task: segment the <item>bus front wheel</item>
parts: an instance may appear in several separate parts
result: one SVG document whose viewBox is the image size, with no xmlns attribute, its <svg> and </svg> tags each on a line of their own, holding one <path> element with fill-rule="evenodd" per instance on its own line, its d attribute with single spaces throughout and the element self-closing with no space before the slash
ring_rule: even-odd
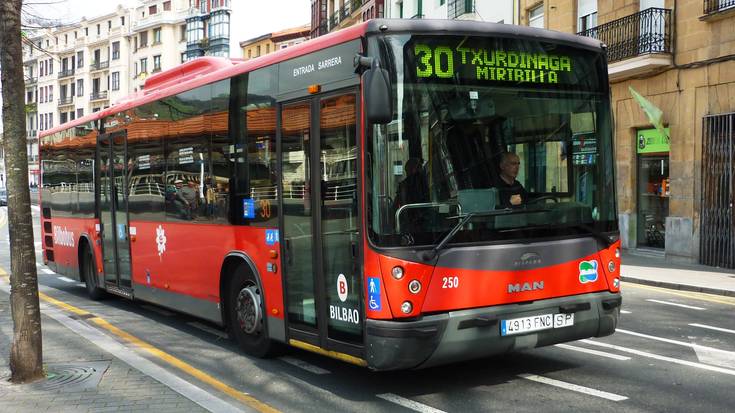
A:
<svg viewBox="0 0 735 413">
<path fill-rule="evenodd" d="M 232 335 L 245 353 L 258 357 L 266 357 L 272 354 L 275 345 L 268 336 L 263 306 L 262 292 L 255 278 L 248 269 L 246 264 L 242 263 L 237 268 L 230 282 L 228 292 L 228 302 L 229 328 Z"/>
</svg>

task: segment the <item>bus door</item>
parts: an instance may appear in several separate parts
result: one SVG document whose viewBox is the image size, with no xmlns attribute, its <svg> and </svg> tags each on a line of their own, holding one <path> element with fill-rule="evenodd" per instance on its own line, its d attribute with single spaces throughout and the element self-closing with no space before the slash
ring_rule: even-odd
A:
<svg viewBox="0 0 735 413">
<path fill-rule="evenodd" d="M 364 318 L 362 276 L 358 259 L 359 231 L 357 177 L 357 91 L 352 89 L 337 94 L 321 95 L 279 105 L 281 131 L 280 160 L 283 212 L 282 217 L 283 263 L 288 311 L 289 339 L 308 343 L 326 349 L 357 356 L 362 356 Z"/>
<path fill-rule="evenodd" d="M 99 198 L 100 236 L 102 240 L 102 253 L 106 290 L 127 297 L 131 297 L 131 265 L 129 235 L 127 190 L 128 170 L 126 151 L 126 131 L 117 131 L 109 134 L 101 134 L 98 140 L 98 170 L 100 194 Z"/>
</svg>

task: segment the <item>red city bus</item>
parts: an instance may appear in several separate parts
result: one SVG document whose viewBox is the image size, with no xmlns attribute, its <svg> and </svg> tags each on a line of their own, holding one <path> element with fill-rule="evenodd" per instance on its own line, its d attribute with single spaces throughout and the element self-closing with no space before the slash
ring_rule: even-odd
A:
<svg viewBox="0 0 735 413">
<path fill-rule="evenodd" d="M 202 57 L 147 79 L 143 90 L 103 110 L 41 133 L 43 261 L 57 272 L 84 281 L 92 300 L 109 293 L 164 306 L 226 326 L 246 353 L 265 357 L 281 342 L 378 370 L 418 368 L 613 333 L 620 315 L 619 254 L 610 104 L 605 51 L 600 42 L 587 38 L 517 26 L 462 21 L 372 20 L 251 61 Z"/>
</svg>

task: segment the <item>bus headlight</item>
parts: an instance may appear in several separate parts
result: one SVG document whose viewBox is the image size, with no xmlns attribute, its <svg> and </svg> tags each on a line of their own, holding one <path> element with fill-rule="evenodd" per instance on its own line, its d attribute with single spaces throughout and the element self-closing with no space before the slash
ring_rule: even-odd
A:
<svg viewBox="0 0 735 413">
<path fill-rule="evenodd" d="M 395 266 L 392 270 L 392 276 L 397 280 L 399 280 L 403 278 L 404 276 L 404 272 L 403 268 L 399 266 Z"/>
<path fill-rule="evenodd" d="M 616 270 L 616 266 L 614 261 L 612 260 L 610 260 L 608 264 L 608 269 L 610 273 L 614 272 Z"/>
<path fill-rule="evenodd" d="M 619 289 L 620 285 L 620 279 L 618 278 L 614 278 L 613 280 L 613 284 L 614 288 Z"/>
<path fill-rule="evenodd" d="M 620 249 L 618 248 L 616 248 L 615 252 L 615 256 L 616 258 L 620 258 Z"/>
<path fill-rule="evenodd" d="M 401 311 L 405 314 L 409 314 L 412 312 L 413 308 L 412 304 L 410 301 L 406 301 L 402 303 L 401 307 Z"/>
<path fill-rule="evenodd" d="M 421 283 L 417 280 L 413 280 L 409 283 L 408 287 L 409 291 L 413 294 L 418 294 L 421 290 Z"/>
</svg>

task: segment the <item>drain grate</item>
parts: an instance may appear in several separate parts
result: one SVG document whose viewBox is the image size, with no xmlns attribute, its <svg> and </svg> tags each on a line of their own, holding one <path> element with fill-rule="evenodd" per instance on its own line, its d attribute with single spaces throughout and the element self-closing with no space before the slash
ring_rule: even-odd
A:
<svg viewBox="0 0 735 413">
<path fill-rule="evenodd" d="M 45 390 L 55 390 L 59 389 L 70 390 L 83 390 L 96 388 L 100 381 L 102 376 L 109 366 L 110 362 L 86 362 L 83 364 L 53 364 L 47 366 L 47 380 L 36 384 Z"/>
<path fill-rule="evenodd" d="M 80 362 L 76 364 L 52 364 L 46 365 L 47 378 L 44 380 L 24 385 L 15 386 L 9 383 L 10 374 L 0 376 L 0 380 L 4 385 L 1 389 L 9 390 L 28 391 L 38 390 L 41 391 L 55 391 L 59 390 L 68 391 L 81 391 L 89 389 L 95 389 L 101 380 L 103 375 L 110 365 L 110 361 L 97 361 L 93 362 Z"/>
</svg>

